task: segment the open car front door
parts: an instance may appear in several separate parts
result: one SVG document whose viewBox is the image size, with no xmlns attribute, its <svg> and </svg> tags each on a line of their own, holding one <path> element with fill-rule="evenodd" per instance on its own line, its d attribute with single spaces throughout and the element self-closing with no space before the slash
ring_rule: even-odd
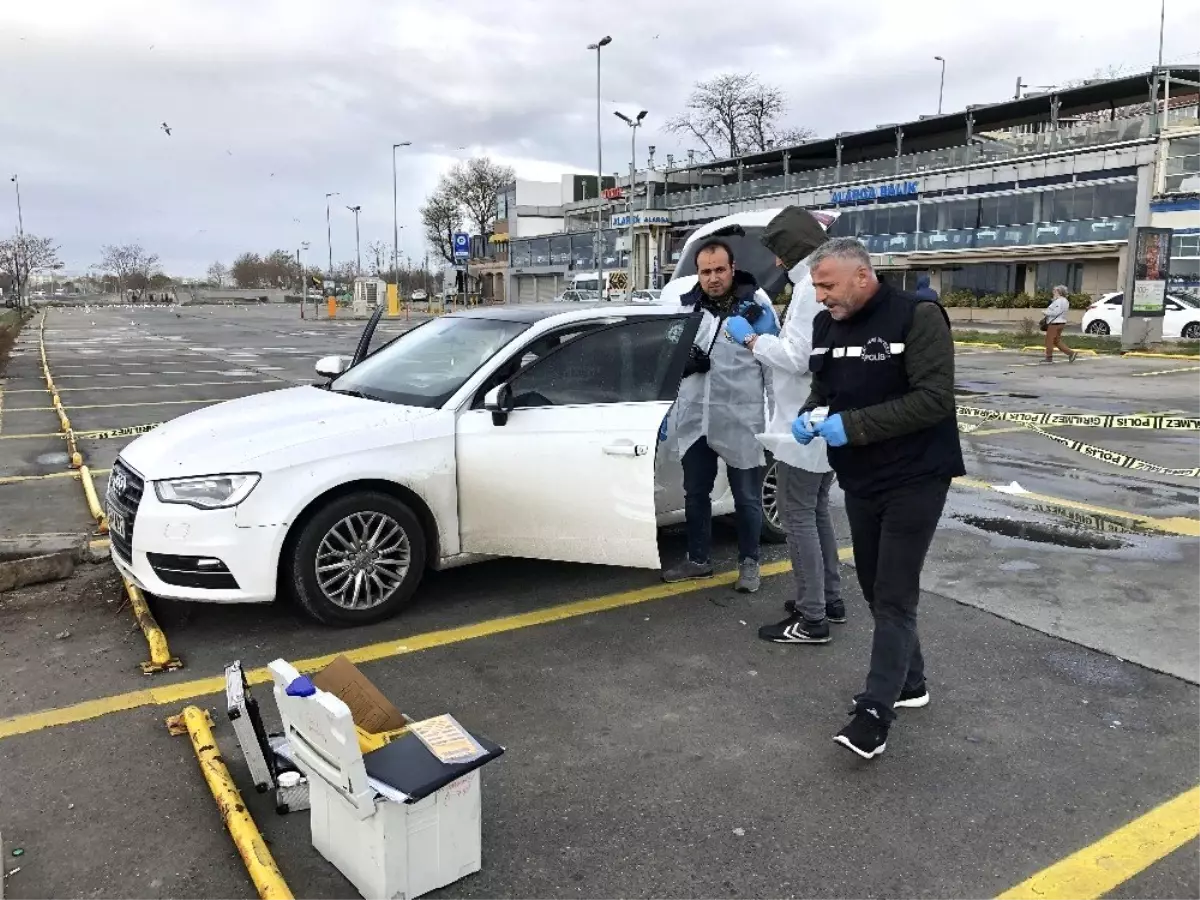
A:
<svg viewBox="0 0 1200 900">
<path fill-rule="evenodd" d="M 647 568 L 659 567 L 654 491 L 656 441 L 659 427 L 673 401 L 699 318 L 681 314 L 625 317 L 575 336 L 520 371 L 506 384 L 489 392 L 487 406 L 465 411 L 458 418 L 456 444 L 462 552 Z"/>
</svg>

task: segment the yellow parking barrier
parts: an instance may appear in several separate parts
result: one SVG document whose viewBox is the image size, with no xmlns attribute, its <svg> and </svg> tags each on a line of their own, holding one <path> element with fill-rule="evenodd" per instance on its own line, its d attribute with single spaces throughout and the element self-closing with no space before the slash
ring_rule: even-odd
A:
<svg viewBox="0 0 1200 900">
<path fill-rule="evenodd" d="M 53 381 L 46 355 L 44 336 L 46 314 L 44 310 L 39 325 L 39 348 L 44 378 L 60 421 L 62 435 L 66 438 L 72 466 L 78 471 L 90 514 L 97 520 L 99 534 L 108 533 L 107 518 L 99 499 L 91 473 L 77 448 L 76 437 Z M 136 621 L 145 636 L 150 654 L 150 660 L 141 664 L 141 671 L 146 675 L 183 668 L 182 661 L 172 655 L 165 635 L 153 615 L 140 590 L 129 579 L 121 576 Z M 139 433 L 145 426 L 133 426 L 129 429 L 118 430 Z"/>
<path fill-rule="evenodd" d="M 78 470 L 90 513 L 96 519 L 100 533 L 107 533 L 108 527 L 105 513 L 100 503 L 91 472 L 86 465 L 81 465 Z"/>
<path fill-rule="evenodd" d="M 1021 352 L 1045 352 L 1045 345 L 1029 345 L 1021 348 Z M 1086 348 L 1073 349 L 1073 353 L 1094 356 L 1099 355 L 1098 351 Z"/>
<path fill-rule="evenodd" d="M 186 706 L 180 714 L 167 720 L 168 730 L 173 735 L 188 734 L 207 785 L 215 800 L 222 820 L 262 900 L 290 900 L 293 896 L 280 870 L 248 810 L 222 758 L 211 729 L 211 721 L 207 713 L 195 706 Z"/>
<path fill-rule="evenodd" d="M 147 675 L 165 671 L 172 671 L 182 668 L 182 662 L 177 658 L 172 656 L 165 636 L 153 615 L 140 589 L 127 578 L 122 576 L 123 581 L 135 618 L 145 637 L 150 651 L 151 661 L 141 663 L 140 669 Z"/>
<path fill-rule="evenodd" d="M 1166 359 L 1195 361 L 1200 358 L 1197 354 L 1178 354 L 1144 351 L 1127 351 L 1120 354 L 1123 357 Z"/>
</svg>

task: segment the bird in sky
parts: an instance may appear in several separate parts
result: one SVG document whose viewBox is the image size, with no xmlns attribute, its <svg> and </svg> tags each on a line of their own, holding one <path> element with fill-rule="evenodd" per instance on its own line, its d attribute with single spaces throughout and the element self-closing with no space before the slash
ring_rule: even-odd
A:
<svg viewBox="0 0 1200 900">
<path fill-rule="evenodd" d="M 165 132 L 167 136 L 170 136 L 172 132 L 170 127 L 167 122 L 163 122 L 160 127 Z"/>
</svg>

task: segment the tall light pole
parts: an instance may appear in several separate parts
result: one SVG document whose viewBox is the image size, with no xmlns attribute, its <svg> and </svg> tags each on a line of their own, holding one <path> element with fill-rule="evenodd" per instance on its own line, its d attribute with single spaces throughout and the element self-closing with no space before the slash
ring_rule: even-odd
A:
<svg viewBox="0 0 1200 900">
<path fill-rule="evenodd" d="M 331 235 L 330 198 L 334 196 L 338 196 L 340 192 L 329 192 L 325 194 L 326 202 L 327 234 L 328 262 L 328 275 L 330 280 L 332 280 L 333 274 Z"/>
<path fill-rule="evenodd" d="M 1160 11 L 1160 30 L 1158 47 L 1157 64 L 1159 68 L 1163 65 L 1163 51 L 1165 24 L 1165 12 L 1166 0 L 1161 0 Z"/>
<path fill-rule="evenodd" d="M 629 268 L 628 299 L 632 299 L 632 293 L 635 288 L 634 278 L 635 270 L 635 237 L 633 207 L 633 192 L 636 169 L 636 131 L 648 113 L 645 109 L 637 113 L 636 119 L 631 119 L 619 111 L 613 113 L 631 128 L 631 152 L 629 172 L 629 215 L 630 219 L 629 228 Z"/>
<path fill-rule="evenodd" d="M 602 181 L 603 177 L 602 156 L 601 117 L 601 49 L 612 42 L 611 36 L 605 36 L 596 43 L 588 45 L 588 50 L 596 50 L 596 84 L 597 88 L 596 103 L 597 139 L 597 198 L 598 204 L 594 254 L 597 268 L 599 297 L 604 300 L 603 253 L 603 231 L 602 227 L 603 209 L 603 194 Z"/>
<path fill-rule="evenodd" d="M 942 114 L 945 71 L 946 61 L 942 56 L 933 56 L 934 59 L 941 62 L 941 77 L 939 85 L 939 95 L 937 112 L 939 116 Z"/>
<path fill-rule="evenodd" d="M 393 203 L 393 224 L 394 228 L 393 243 L 393 278 L 399 292 L 398 242 L 398 234 L 399 230 L 398 221 L 397 188 L 397 173 L 396 152 L 397 148 L 411 146 L 411 140 L 392 144 Z"/>
<path fill-rule="evenodd" d="M 23 305 L 23 292 L 24 286 L 21 276 L 21 265 L 20 256 L 25 255 L 26 266 L 28 262 L 27 248 L 24 243 L 23 224 L 23 219 L 19 186 L 19 177 L 15 173 L 10 180 L 14 183 L 18 216 L 18 256 L 14 260 L 17 278 L 17 295 L 16 300 L 18 309 Z"/>
<path fill-rule="evenodd" d="M 302 289 L 301 314 L 301 319 L 305 318 L 305 311 L 308 291 L 307 287 L 308 279 L 307 280 L 302 254 L 309 249 L 310 245 L 308 241 L 303 241 L 300 247 L 297 251 L 297 258 L 299 273 Z M 316 317 L 314 312 L 314 318 Z"/>
<path fill-rule="evenodd" d="M 356 278 L 361 276 L 360 232 L 359 231 L 359 217 L 361 210 L 361 205 L 345 207 L 350 211 L 354 213 L 355 223 L 356 262 L 355 274 Z"/>
</svg>

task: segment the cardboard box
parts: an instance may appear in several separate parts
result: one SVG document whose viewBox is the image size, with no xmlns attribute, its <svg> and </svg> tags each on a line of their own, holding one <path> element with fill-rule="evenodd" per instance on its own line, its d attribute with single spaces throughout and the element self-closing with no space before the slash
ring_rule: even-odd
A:
<svg viewBox="0 0 1200 900">
<path fill-rule="evenodd" d="M 404 729 L 409 721 L 405 715 L 381 693 L 361 671 L 346 656 L 339 656 L 311 679 L 316 687 L 338 697 L 349 708 L 356 727 L 370 734 L 376 734 Z"/>
</svg>

